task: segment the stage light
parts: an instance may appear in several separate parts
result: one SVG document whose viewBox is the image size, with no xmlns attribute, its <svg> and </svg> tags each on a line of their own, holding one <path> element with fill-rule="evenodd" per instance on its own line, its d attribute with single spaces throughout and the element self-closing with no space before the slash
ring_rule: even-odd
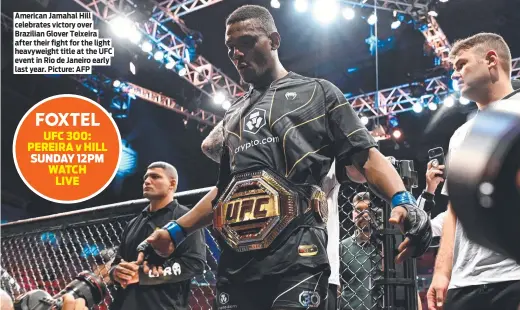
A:
<svg viewBox="0 0 520 310">
<path fill-rule="evenodd" d="M 460 104 L 465 105 L 469 104 L 470 102 L 470 100 L 466 98 L 462 97 L 460 97 L 459 100 Z"/>
<path fill-rule="evenodd" d="M 447 96 L 444 100 L 443 102 L 444 106 L 448 107 L 452 107 L 455 103 L 455 101 L 453 97 L 451 96 Z"/>
<path fill-rule="evenodd" d="M 439 2 L 445 3 L 449 1 L 447 0 L 439 0 Z"/>
<path fill-rule="evenodd" d="M 129 30 L 128 37 L 129 39 L 132 43 L 137 44 L 139 43 L 142 37 L 142 36 L 138 29 L 137 30 L 135 26 L 133 26 L 130 31 Z"/>
<path fill-rule="evenodd" d="M 395 29 L 394 30 L 400 27 L 401 23 L 399 20 L 395 20 L 397 21 L 393 21 L 391 24 L 391 29 Z"/>
<path fill-rule="evenodd" d="M 229 100 L 225 100 L 222 104 L 222 108 L 225 110 L 228 110 L 231 105 L 231 102 Z"/>
<path fill-rule="evenodd" d="M 376 15 L 375 14 L 372 14 L 368 17 L 367 21 L 369 25 L 375 25 L 377 21 L 378 20 Z"/>
<path fill-rule="evenodd" d="M 118 88 L 121 84 L 122 83 L 118 80 L 114 80 L 113 85 L 113 87 Z"/>
<path fill-rule="evenodd" d="M 122 142 L 122 155 L 118 169 L 117 175 L 120 177 L 123 177 L 134 173 L 136 169 L 137 163 L 137 152 L 131 148 L 127 141 L 123 139 Z"/>
<path fill-rule="evenodd" d="M 223 103 L 226 99 L 226 98 L 225 94 L 221 92 L 217 92 L 214 96 L 213 100 L 215 104 L 217 104 L 219 105 Z"/>
<path fill-rule="evenodd" d="M 181 76 L 185 76 L 187 73 L 187 69 L 184 67 L 182 67 L 178 72 L 179 75 Z"/>
<path fill-rule="evenodd" d="M 435 10 L 437 9 L 435 3 L 432 1 L 428 7 L 428 15 L 433 17 L 437 17 L 438 15 L 437 11 Z"/>
<path fill-rule="evenodd" d="M 321 23 L 327 24 L 333 21 L 336 17 L 337 13 L 339 9 L 339 5 L 336 0 L 324 0 L 315 2 L 313 10 L 313 14 L 315 19 Z"/>
<path fill-rule="evenodd" d="M 399 126 L 399 121 L 397 117 L 393 115 L 390 115 L 388 119 L 388 123 L 391 128 L 394 128 Z"/>
<path fill-rule="evenodd" d="M 342 12 L 343 17 L 347 20 L 352 20 L 355 16 L 355 12 L 352 8 L 348 7 L 346 7 Z"/>
<path fill-rule="evenodd" d="M 271 0 L 270 4 L 272 7 L 277 9 L 280 8 L 280 2 L 277 0 Z"/>
<path fill-rule="evenodd" d="M 306 11 L 308 7 L 308 1 L 306 0 L 295 0 L 294 4 L 296 11 L 302 13 Z"/>
<path fill-rule="evenodd" d="M 402 134 L 401 130 L 399 129 L 397 129 L 393 131 L 392 136 L 396 139 L 397 139 L 401 138 Z"/>
<path fill-rule="evenodd" d="M 361 123 L 366 126 L 369 122 L 369 121 L 368 117 L 363 115 L 363 116 L 360 117 Z"/>
<path fill-rule="evenodd" d="M 175 62 L 173 58 L 169 57 L 168 57 L 166 65 L 165 64 L 166 69 L 173 69 L 175 65 Z"/>
<path fill-rule="evenodd" d="M 152 51 L 153 47 L 151 43 L 147 41 L 145 43 L 144 41 L 141 47 L 142 51 L 146 53 L 148 53 Z"/>
<path fill-rule="evenodd" d="M 436 103 L 432 101 L 433 102 L 429 102 L 428 104 L 428 108 L 432 111 L 438 110 L 437 109 L 438 107 Z"/>
<path fill-rule="evenodd" d="M 154 59 L 158 61 L 162 60 L 164 57 L 164 53 L 161 51 L 156 51 L 154 55 Z"/>
<path fill-rule="evenodd" d="M 132 62 L 129 63 L 129 68 L 130 72 L 134 75 L 136 74 L 136 67 L 134 63 Z"/>
<path fill-rule="evenodd" d="M 415 113 L 421 113 L 423 109 L 423 107 L 422 103 L 419 103 L 417 102 L 413 104 L 412 108 Z"/>
<path fill-rule="evenodd" d="M 127 18 L 118 16 L 113 19 L 113 20 L 109 22 L 111 28 L 115 35 L 119 37 L 127 37 L 129 33 L 128 34 L 128 29 L 131 29 L 133 26 L 132 22 Z"/>
</svg>

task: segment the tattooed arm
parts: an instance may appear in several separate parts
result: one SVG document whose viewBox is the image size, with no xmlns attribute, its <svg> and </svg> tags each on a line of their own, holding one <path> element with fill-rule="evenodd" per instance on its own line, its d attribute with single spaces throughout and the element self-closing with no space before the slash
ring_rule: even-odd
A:
<svg viewBox="0 0 520 310">
<path fill-rule="evenodd" d="M 219 163 L 220 161 L 223 146 L 224 132 L 222 121 L 220 121 L 203 141 L 201 147 L 203 153 L 215 162 Z"/>
</svg>

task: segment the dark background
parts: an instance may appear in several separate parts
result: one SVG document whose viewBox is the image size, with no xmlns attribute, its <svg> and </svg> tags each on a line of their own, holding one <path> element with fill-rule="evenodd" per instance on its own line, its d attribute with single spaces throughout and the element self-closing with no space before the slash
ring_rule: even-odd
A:
<svg viewBox="0 0 520 310">
<path fill-rule="evenodd" d="M 67 76 L 50 77 L 12 74 L 12 34 L 2 29 L 2 71 L 1 96 L 2 162 L 1 167 L 2 221 L 11 221 L 133 199 L 141 198 L 142 177 L 148 164 L 158 160 L 170 162 L 178 168 L 180 179 L 178 191 L 210 186 L 215 183 L 218 169 L 217 165 L 204 156 L 199 147 L 209 130 L 200 131 L 194 121 L 185 126 L 181 115 L 138 99 L 133 101 L 128 119 L 118 122 L 122 135 L 138 154 L 137 168 L 134 174 L 116 182 L 95 198 L 79 204 L 63 205 L 47 202 L 29 190 L 21 180 L 14 166 L 12 154 L 13 137 L 18 123 L 29 108 L 39 101 L 51 95 L 70 93 L 87 96 L 104 104 L 107 98 L 100 98 Z M 282 1 L 281 9 L 271 9 L 268 0 L 257 1 L 226 0 L 183 17 L 187 26 L 202 33 L 204 40 L 198 52 L 236 81 L 239 77 L 228 58 L 224 42 L 225 17 L 239 6 L 248 2 L 267 6 L 273 14 L 282 37 L 280 56 L 285 68 L 303 75 L 325 78 L 336 84 L 345 93 L 358 94 L 375 91 L 376 63 L 365 40 L 370 34 L 370 27 L 360 16 L 369 16 L 369 9 L 356 10 L 357 16 L 353 21 L 346 21 L 339 16 L 334 23 L 324 26 L 317 24 L 308 13 L 301 14 L 296 12 L 289 1 Z M 418 194 L 424 187 L 424 177 L 428 149 L 437 146 L 447 148 L 449 139 L 454 130 L 464 122 L 473 105 L 464 107 L 458 106 L 433 112 L 426 109 L 420 114 L 409 112 L 398 115 L 403 136 L 399 141 L 383 141 L 380 148 L 385 155 L 414 161 L 420 177 L 419 186 L 414 193 Z M 520 2 L 504 0 L 451 0 L 440 9 L 438 20 L 450 42 L 482 31 L 500 33 L 510 45 L 513 58 L 520 56 L 520 43 L 518 32 L 520 28 Z M 147 59 L 139 49 L 114 38 L 116 53 L 111 67 L 99 67 L 94 69 L 110 77 L 128 81 L 167 95 L 184 105 L 199 104 L 202 108 L 223 114 L 222 109 L 214 106 L 209 98 L 171 71 L 161 67 L 152 59 Z M 392 37 L 396 47 L 379 54 L 379 85 L 381 89 L 411 82 L 429 76 L 439 76 L 439 71 L 434 68 L 433 57 L 424 52 L 424 36 L 410 25 L 403 25 L 395 31 L 390 30 L 391 12 L 380 11 L 379 16 L 379 34 L 382 39 Z M 2 2 L 2 12 L 10 16 L 15 11 L 84 11 L 73 0 L 50 0 L 46 8 L 34 0 Z M 424 131 L 434 113 L 442 113 L 440 124 L 426 135 Z M 132 75 L 128 70 L 128 64 L 132 59 L 137 65 L 137 75 Z M 439 196 L 437 213 L 445 208 L 445 200 Z M 112 36 L 105 29 L 105 24 L 100 23 L 101 37 Z M 350 74 L 348 68 L 359 68 Z"/>
</svg>

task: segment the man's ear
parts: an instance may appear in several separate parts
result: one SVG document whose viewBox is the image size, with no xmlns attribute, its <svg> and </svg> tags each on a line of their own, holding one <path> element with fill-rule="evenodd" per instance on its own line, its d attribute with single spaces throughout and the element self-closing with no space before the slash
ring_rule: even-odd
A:
<svg viewBox="0 0 520 310">
<path fill-rule="evenodd" d="M 486 61 L 488 65 L 488 67 L 496 67 L 499 65 L 499 61 L 497 52 L 493 50 L 491 50 L 487 52 L 486 57 Z"/>
<path fill-rule="evenodd" d="M 177 180 L 173 178 L 170 180 L 170 186 L 173 190 L 175 188 L 177 184 Z"/>
<path fill-rule="evenodd" d="M 281 42 L 281 38 L 279 33 L 277 32 L 272 32 L 269 36 L 271 43 L 271 49 L 273 50 L 277 50 L 280 46 Z"/>
</svg>

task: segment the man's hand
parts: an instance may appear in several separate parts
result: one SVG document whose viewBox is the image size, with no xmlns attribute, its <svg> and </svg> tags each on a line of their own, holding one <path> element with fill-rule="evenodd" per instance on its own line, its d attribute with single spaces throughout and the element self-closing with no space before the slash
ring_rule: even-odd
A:
<svg viewBox="0 0 520 310">
<path fill-rule="evenodd" d="M 431 242 L 432 233 L 428 215 L 422 210 L 413 206 L 408 206 L 398 206 L 392 209 L 391 216 L 389 220 L 390 224 L 398 225 L 401 231 L 406 237 L 404 241 L 398 246 L 398 254 L 395 259 L 396 263 L 400 263 L 410 257 L 421 255 L 424 253 Z"/>
<path fill-rule="evenodd" d="M 426 192 L 433 194 L 437 188 L 440 183 L 444 181 L 444 178 L 440 176 L 436 176 L 439 174 L 443 174 L 445 167 L 446 166 L 442 165 L 433 166 L 432 163 L 434 161 L 430 161 L 427 166 L 426 179 Z"/>
<path fill-rule="evenodd" d="M 113 275 L 114 280 L 120 283 L 123 288 L 126 288 L 128 285 L 139 282 L 139 267 L 136 263 L 132 262 L 127 262 L 123 260 L 120 264 L 116 266 Z"/>
<path fill-rule="evenodd" d="M 136 262 L 137 265 L 143 265 L 143 272 L 147 274 L 152 269 L 153 274 L 157 276 L 162 274 L 161 262 L 163 262 L 165 258 L 169 256 L 174 252 L 175 248 L 174 244 L 167 230 L 163 229 L 158 229 L 143 242 L 138 247 L 138 258 Z"/>
<path fill-rule="evenodd" d="M 85 300 L 82 298 L 75 299 L 71 294 L 65 294 L 63 297 L 63 304 L 61 309 L 64 310 L 89 310 L 87 309 Z"/>
<path fill-rule="evenodd" d="M 446 276 L 441 274 L 434 274 L 431 284 L 427 293 L 427 298 L 428 310 L 439 310 L 443 309 L 447 291 L 450 279 Z"/>
</svg>

